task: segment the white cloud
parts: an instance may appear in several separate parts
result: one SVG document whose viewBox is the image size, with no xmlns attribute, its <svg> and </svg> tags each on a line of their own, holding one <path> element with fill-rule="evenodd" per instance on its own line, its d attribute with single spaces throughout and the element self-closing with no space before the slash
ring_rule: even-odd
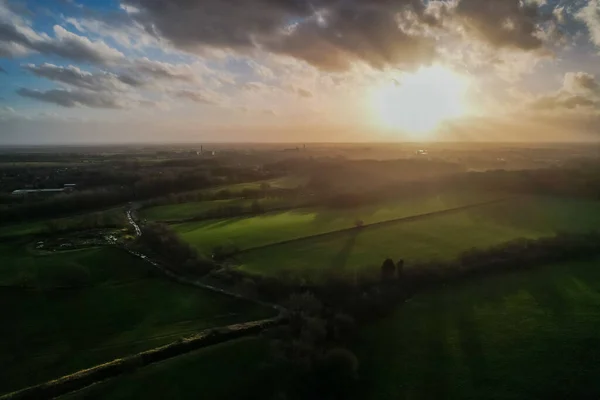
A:
<svg viewBox="0 0 600 400">
<path fill-rule="evenodd" d="M 590 37 L 590 41 L 596 45 L 596 46 L 600 46 L 600 5 L 598 0 L 589 0 L 586 6 L 582 7 L 575 15 L 576 19 L 582 21 L 586 26 Z"/>
</svg>

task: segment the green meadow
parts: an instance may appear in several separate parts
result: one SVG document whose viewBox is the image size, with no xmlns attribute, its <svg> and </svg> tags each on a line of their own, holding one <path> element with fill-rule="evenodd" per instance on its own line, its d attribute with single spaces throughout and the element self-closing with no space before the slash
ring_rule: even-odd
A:
<svg viewBox="0 0 600 400">
<path fill-rule="evenodd" d="M 475 280 L 441 290 L 417 295 L 386 318 L 374 321 L 362 330 L 355 344 L 355 350 L 361 362 L 360 375 L 366 386 L 359 398 L 378 400 L 407 399 L 513 399 L 590 399 L 600 397 L 600 265 L 600 260 L 541 267 L 537 269 Z"/>
<path fill-rule="evenodd" d="M 215 246 L 222 244 L 232 245 L 244 250 L 276 243 L 282 241 L 302 238 L 310 236 L 354 227 L 357 220 L 362 220 L 365 224 L 374 223 L 421 214 L 435 212 L 499 199 L 506 196 L 495 193 L 456 193 L 452 192 L 433 196 L 427 196 L 389 201 L 373 205 L 351 208 L 331 208 L 327 207 L 298 209 L 285 212 L 277 212 L 250 217 L 238 217 L 218 220 L 202 221 L 177 224 L 173 227 L 183 238 L 203 253 L 210 253 Z"/>
<path fill-rule="evenodd" d="M 600 365 L 597 361 L 600 355 L 600 260 L 556 265 L 469 281 L 450 287 L 419 294 L 382 319 L 378 319 L 361 328 L 351 344 L 360 361 L 358 373 L 359 385 L 351 398 L 381 400 L 412 399 L 470 399 L 517 400 L 559 398 L 598 398 L 600 394 Z M 93 386 L 64 398 L 69 400 L 82 399 L 176 398 L 181 399 L 197 398 L 200 392 L 205 399 L 252 399 L 262 396 L 270 397 L 284 378 L 284 370 L 269 368 L 269 349 L 265 339 L 249 338 L 215 346 L 162 362 Z M 231 377 L 235 377 L 237 384 L 231 385 Z"/>
<path fill-rule="evenodd" d="M 408 221 L 370 227 L 299 240 L 279 245 L 253 249 L 237 256 L 242 270 L 256 274 L 305 278 L 317 281 L 331 274 L 353 278 L 362 268 L 378 273 L 382 261 L 388 257 L 395 259 L 404 258 L 409 264 L 413 261 L 442 260 L 450 259 L 471 248 L 483 248 L 520 238 L 535 238 L 552 235 L 559 231 L 570 232 L 584 232 L 600 228 L 600 202 L 581 200 L 545 197 L 524 197 L 442 215 L 434 215 Z"/>
<path fill-rule="evenodd" d="M 256 338 L 248 338 L 214 346 L 200 350 L 163 362 L 145 367 L 131 374 L 121 376 L 93 386 L 68 396 L 64 396 L 64 400 L 127 399 L 141 398 L 152 399 L 195 399 L 202 398 L 214 400 L 245 399 L 253 399 L 258 394 L 268 391 L 270 387 L 264 383 L 268 376 L 264 368 L 269 360 L 269 348 L 267 340 Z"/>
<path fill-rule="evenodd" d="M 28 246 L 12 243 L 2 243 L 0 247 L 0 304 L 4 304 L 0 332 L 0 365 L 8 366 L 0 376 L 0 394 L 16 390 L 124 356 L 171 342 L 178 338 L 212 327 L 269 317 L 273 311 L 230 297 L 175 283 L 167 279 L 150 265 L 118 248 L 102 247 L 53 253 L 46 255 L 38 254 Z"/>
<path fill-rule="evenodd" d="M 473 247 L 485 248 L 520 238 L 536 238 L 553 235 L 558 232 L 584 232 L 600 228 L 600 202 L 568 198 L 537 196 L 517 196 L 509 198 L 498 193 L 445 193 L 440 195 L 391 201 L 366 207 L 336 209 L 321 207 L 269 213 L 264 215 L 185 223 L 173 225 L 174 229 L 187 241 L 203 253 L 209 254 L 215 246 L 225 244 L 243 251 L 234 257 L 241 270 L 254 274 L 315 280 L 334 274 L 351 278 L 364 269 L 375 271 L 386 257 L 411 261 L 443 260 L 452 258 Z M 353 229 L 357 220 L 362 220 L 366 225 L 359 229 Z M 501 201 L 486 204 L 495 199 Z"/>
<path fill-rule="evenodd" d="M 51 224 L 66 228 L 75 229 L 81 226 L 85 229 L 90 229 L 89 222 L 99 220 L 116 225 L 126 225 L 125 213 L 123 208 L 114 208 L 107 210 L 61 218 L 31 221 L 2 226 L 0 226 L 0 239 L 14 238 L 24 236 L 43 234 L 49 233 L 49 225 Z"/>
<path fill-rule="evenodd" d="M 142 209 L 140 213 L 141 218 L 151 221 L 158 221 L 181 220 L 190 218 L 199 217 L 208 212 L 228 207 L 238 207 L 246 209 L 250 208 L 255 201 L 262 207 L 267 210 L 271 208 L 286 206 L 285 200 L 275 199 L 239 199 L 232 199 L 208 201 L 192 202 L 151 207 Z"/>
</svg>

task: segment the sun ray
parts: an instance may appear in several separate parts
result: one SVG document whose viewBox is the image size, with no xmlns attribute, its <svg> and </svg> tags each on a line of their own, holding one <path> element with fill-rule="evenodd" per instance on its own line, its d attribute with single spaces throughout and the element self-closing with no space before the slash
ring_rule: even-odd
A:
<svg viewBox="0 0 600 400">
<path fill-rule="evenodd" d="M 469 78 L 438 65 L 424 67 L 413 73 L 404 75 L 400 78 L 394 78 L 385 84 L 374 89 L 369 100 L 379 126 L 387 130 L 397 131 L 414 138 L 425 138 L 443 122 L 464 116 L 468 113 L 468 105 L 466 101 L 466 95 L 470 85 Z"/>
</svg>

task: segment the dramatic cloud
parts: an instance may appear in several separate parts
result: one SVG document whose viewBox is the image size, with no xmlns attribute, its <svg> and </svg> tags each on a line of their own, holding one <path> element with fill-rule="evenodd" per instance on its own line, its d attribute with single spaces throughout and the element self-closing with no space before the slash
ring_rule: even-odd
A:
<svg viewBox="0 0 600 400">
<path fill-rule="evenodd" d="M 132 66 L 130 69 L 135 72 L 156 79 L 161 79 L 176 80 L 186 82 L 191 82 L 196 81 L 197 77 L 192 67 L 187 64 L 174 64 L 151 60 L 147 58 L 142 58 L 134 61 Z"/>
<path fill-rule="evenodd" d="M 416 65 L 429 63 L 437 56 L 436 39 L 450 33 L 462 32 L 497 48 L 508 48 L 526 51 L 541 49 L 543 45 L 541 24 L 551 20 L 557 20 L 563 16 L 561 10 L 543 15 L 540 10 L 546 3 L 541 1 L 505 0 L 461 0 L 444 2 L 438 1 L 425 2 L 420 0 L 356 0 L 350 1 L 322 0 L 313 2 L 290 0 L 258 0 L 250 2 L 240 2 L 229 0 L 175 0 L 167 2 L 152 0 L 125 0 L 138 11 L 130 15 L 149 32 L 154 32 L 170 41 L 176 47 L 190 51 L 203 51 L 207 48 L 228 49 L 247 54 L 257 49 L 293 57 L 307 62 L 321 69 L 334 71 L 347 70 L 355 62 L 360 61 L 378 69 L 388 66 L 411 68 Z"/>
<path fill-rule="evenodd" d="M 534 110 L 561 110 L 586 109 L 591 110 L 600 107 L 600 86 L 593 75 L 582 72 L 570 72 L 565 75 L 562 88 L 557 92 L 541 96 L 534 100 L 531 105 Z"/>
<path fill-rule="evenodd" d="M 537 36 L 538 30 L 537 25 L 542 19 L 539 13 L 539 4 L 534 2 L 527 3 L 519 0 L 461 0 L 456 7 L 454 12 L 468 32 L 473 34 L 489 43 L 495 47 L 511 47 L 524 50 L 539 49 L 542 45 L 542 40 Z"/>
<path fill-rule="evenodd" d="M 576 13 L 575 17 L 579 20 L 585 24 L 589 32 L 591 42 L 595 44 L 596 46 L 600 46 L 600 5 L 598 0 L 589 0 L 586 6 L 582 8 Z"/>
<path fill-rule="evenodd" d="M 102 64 L 107 65 L 123 58 L 123 54 L 100 41 L 92 41 L 86 37 L 80 36 L 68 31 L 59 25 L 53 27 L 54 37 L 37 33 L 30 27 L 28 22 L 10 10 L 4 1 L 0 1 L 0 56 L 7 57 L 14 57 L 21 56 L 29 52 L 37 52 L 47 55 L 54 55 L 76 61 Z"/>
<path fill-rule="evenodd" d="M 331 0 L 325 0 L 312 4 L 303 1 L 285 0 L 281 1 L 263 0 L 242 3 L 229 0 L 205 0 L 201 1 L 179 0 L 164 2 L 149 0 L 132 0 L 127 3 L 140 11 L 134 17 L 150 31 L 155 30 L 178 47 L 192 51 L 201 51 L 206 47 L 230 49 L 243 52 L 260 49 L 301 59 L 322 69 L 333 70 L 347 69 L 353 61 L 361 61 L 378 68 L 393 64 L 413 65 L 418 62 L 429 62 L 434 54 L 434 44 L 431 39 L 408 34 L 401 29 L 397 21 L 398 12 L 410 10 L 417 20 L 423 16 L 424 5 L 418 0 L 383 1 L 379 2 L 365 1 L 342 2 Z"/>
<path fill-rule="evenodd" d="M 22 67 L 38 76 L 77 87 L 93 91 L 123 91 L 127 89 L 127 82 L 128 78 L 123 79 L 114 74 L 103 72 L 93 74 L 71 65 L 66 67 L 57 66 L 49 63 L 45 63 L 37 66 L 30 63 Z"/>
<path fill-rule="evenodd" d="M 128 107 L 127 102 L 118 94 L 107 92 L 97 92 L 81 90 L 74 90 L 74 91 L 59 89 L 54 89 L 46 91 L 33 90 L 25 88 L 21 88 L 16 92 L 21 96 L 59 105 L 65 107 L 73 107 L 84 106 L 94 108 L 119 109 Z"/>
<path fill-rule="evenodd" d="M 573 93 L 593 94 L 598 91 L 599 85 L 594 76 L 588 73 L 582 72 L 572 73 L 574 72 L 570 72 L 565 75 L 564 82 L 563 86 L 566 91 Z"/>
<path fill-rule="evenodd" d="M 80 36 L 66 30 L 57 24 L 54 28 L 55 37 L 30 43 L 31 48 L 44 54 L 54 54 L 69 59 L 77 61 L 104 64 L 104 65 L 113 63 L 118 60 L 122 59 L 124 55 L 118 51 L 108 46 L 103 41 L 92 41 L 86 37 Z"/>
</svg>

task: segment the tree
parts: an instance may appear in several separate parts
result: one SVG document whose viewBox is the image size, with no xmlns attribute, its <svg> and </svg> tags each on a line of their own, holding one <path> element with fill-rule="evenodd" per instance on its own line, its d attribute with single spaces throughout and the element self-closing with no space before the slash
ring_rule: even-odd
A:
<svg viewBox="0 0 600 400">
<path fill-rule="evenodd" d="M 388 258 L 387 258 L 383 263 L 381 267 L 381 279 L 383 282 L 393 280 L 396 268 L 396 267 L 392 259 Z"/>
<path fill-rule="evenodd" d="M 271 185 L 267 182 L 262 182 L 260 185 L 260 189 L 263 193 L 263 195 L 266 195 L 266 193 L 271 187 Z"/>
<path fill-rule="evenodd" d="M 396 274 L 397 278 L 401 278 L 404 272 L 404 259 L 401 259 L 397 262 L 396 267 Z"/>
<path fill-rule="evenodd" d="M 262 212 L 263 210 L 263 208 L 261 204 L 256 200 L 254 200 L 251 204 L 251 205 L 250 209 L 252 213 L 257 214 Z"/>
</svg>

